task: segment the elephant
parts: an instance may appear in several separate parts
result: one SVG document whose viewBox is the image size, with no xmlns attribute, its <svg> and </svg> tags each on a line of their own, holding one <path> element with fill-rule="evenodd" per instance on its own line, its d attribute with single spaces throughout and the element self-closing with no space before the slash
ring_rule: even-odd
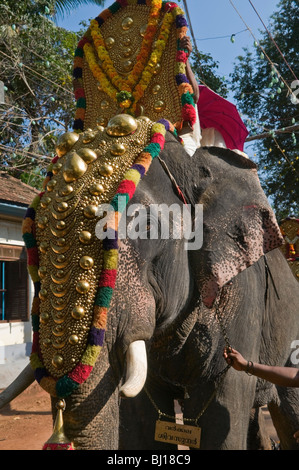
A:
<svg viewBox="0 0 299 470">
<path fill-rule="evenodd" d="M 191 158 L 171 132 L 167 132 L 165 146 L 159 157 L 154 160 L 127 207 L 127 223 L 131 228 L 137 213 L 128 209 L 138 204 L 148 209 L 154 204 L 190 208 L 193 223 L 196 224 L 196 206 L 202 206 L 202 247 L 186 249 L 186 239 L 172 236 L 151 238 L 149 233 L 154 224 L 160 228 L 165 213 L 155 219 L 148 210 L 144 236 L 122 238 L 119 242 L 119 263 L 116 284 L 111 303 L 103 348 L 88 379 L 65 400 L 64 430 L 77 450 L 175 450 L 177 445 L 154 440 L 156 420 L 174 422 L 174 400 L 178 400 L 182 407 L 185 424 L 201 428 L 201 450 L 244 450 L 261 446 L 254 428 L 260 416 L 259 410 L 264 404 L 268 406 L 283 449 L 299 449 L 292 434 L 299 429 L 299 390 L 283 389 L 244 373 L 240 374 L 227 366 L 222 356 L 224 345 L 229 344 L 252 360 L 275 365 L 295 365 L 292 344 L 299 336 L 298 306 L 299 302 L 298 284 L 279 248 L 281 241 L 272 211 L 259 183 L 256 165 L 250 160 L 228 149 L 202 146 Z M 28 385 L 24 383 L 5 391 L 0 404 L 5 403 Z M 55 417 L 55 402 L 53 398 L 53 413 Z"/>
</svg>

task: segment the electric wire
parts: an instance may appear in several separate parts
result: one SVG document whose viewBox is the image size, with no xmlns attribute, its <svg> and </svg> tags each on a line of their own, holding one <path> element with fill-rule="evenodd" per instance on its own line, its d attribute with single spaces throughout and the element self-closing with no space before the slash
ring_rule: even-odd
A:
<svg viewBox="0 0 299 470">
<path fill-rule="evenodd" d="M 194 46 L 196 52 L 195 52 L 199 60 L 199 67 L 202 74 L 203 74 L 202 69 L 202 67 L 200 61 L 200 53 L 197 47 L 196 39 L 195 38 L 190 16 L 188 7 L 187 2 L 187 0 L 183 0 L 183 2 L 185 10 L 186 15 L 188 20 L 190 32 L 191 34 Z M 198 77 L 199 81 L 205 86 L 208 87 L 208 86 L 204 81 L 202 78 Z"/>
<path fill-rule="evenodd" d="M 232 36 L 236 36 L 244 32 L 248 31 L 247 27 L 246 29 L 243 30 L 236 33 L 231 34 L 229 35 L 219 36 L 204 38 L 196 38 L 196 41 L 216 40 L 220 39 L 231 38 Z"/>
<path fill-rule="evenodd" d="M 264 27 L 268 35 L 286 64 L 296 81 L 298 79 L 295 74 L 279 47 L 273 37 L 271 33 L 263 21 L 261 17 L 257 11 L 251 0 L 248 0 L 254 10 Z"/>
<path fill-rule="evenodd" d="M 251 29 L 247 24 L 238 10 L 234 4 L 232 0 L 229 0 L 232 6 L 250 33 L 267 59 L 273 70 L 274 69 L 275 70 L 277 74 L 286 86 L 290 93 L 291 94 L 293 93 L 288 84 L 285 80 L 281 75 L 268 55 L 257 39 L 253 33 Z M 295 170 L 296 174 L 299 171 L 293 167 L 291 162 L 287 156 L 285 151 L 281 148 L 276 138 L 272 136 L 274 142 L 276 146 L 281 153 L 285 161 L 291 166 L 293 171 Z"/>
<path fill-rule="evenodd" d="M 293 94 L 293 92 L 286 81 L 277 69 L 275 65 L 268 55 L 255 36 L 251 29 L 247 24 L 238 10 L 234 4 L 232 0 L 229 0 L 229 1 L 236 12 L 244 24 L 248 29 L 248 30 L 260 48 L 267 59 L 272 68 L 273 69 L 274 69 L 279 77 L 285 85 L 287 88 L 290 94 Z"/>
</svg>

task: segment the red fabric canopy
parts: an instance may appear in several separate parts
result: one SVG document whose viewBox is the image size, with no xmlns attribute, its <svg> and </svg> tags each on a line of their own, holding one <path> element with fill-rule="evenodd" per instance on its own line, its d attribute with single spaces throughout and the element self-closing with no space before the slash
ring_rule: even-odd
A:
<svg viewBox="0 0 299 470">
<path fill-rule="evenodd" d="M 209 88 L 203 85 L 199 85 L 200 96 L 197 105 L 201 129 L 214 128 L 221 133 L 226 145 L 230 149 L 236 149 L 243 151 L 246 138 L 248 135 L 248 131 L 240 116 L 236 106 L 231 103 L 214 92 Z"/>
</svg>

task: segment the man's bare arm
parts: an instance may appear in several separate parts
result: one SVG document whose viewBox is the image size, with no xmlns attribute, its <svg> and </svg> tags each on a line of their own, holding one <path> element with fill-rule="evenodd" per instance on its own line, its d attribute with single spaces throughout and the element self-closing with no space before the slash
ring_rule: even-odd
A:
<svg viewBox="0 0 299 470">
<path fill-rule="evenodd" d="M 199 91 L 198 84 L 195 77 L 190 64 L 189 59 L 188 59 L 186 63 L 186 75 L 193 89 L 194 93 L 194 97 L 195 105 L 198 101 L 199 97 Z M 189 36 L 185 36 L 181 41 L 181 47 L 188 50 L 189 54 L 191 54 L 192 50 L 192 45 L 191 40 Z"/>
</svg>

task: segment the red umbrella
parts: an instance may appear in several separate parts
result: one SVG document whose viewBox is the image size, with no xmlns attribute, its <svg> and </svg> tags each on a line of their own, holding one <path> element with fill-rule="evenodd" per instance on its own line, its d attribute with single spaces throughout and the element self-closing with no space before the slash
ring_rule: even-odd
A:
<svg viewBox="0 0 299 470">
<path fill-rule="evenodd" d="M 241 118 L 236 106 L 231 103 L 214 92 L 209 88 L 203 85 L 199 85 L 200 96 L 197 104 L 201 129 L 214 128 L 221 133 L 226 145 L 230 149 L 236 149 L 243 151 L 245 140 L 249 133 Z"/>
</svg>

